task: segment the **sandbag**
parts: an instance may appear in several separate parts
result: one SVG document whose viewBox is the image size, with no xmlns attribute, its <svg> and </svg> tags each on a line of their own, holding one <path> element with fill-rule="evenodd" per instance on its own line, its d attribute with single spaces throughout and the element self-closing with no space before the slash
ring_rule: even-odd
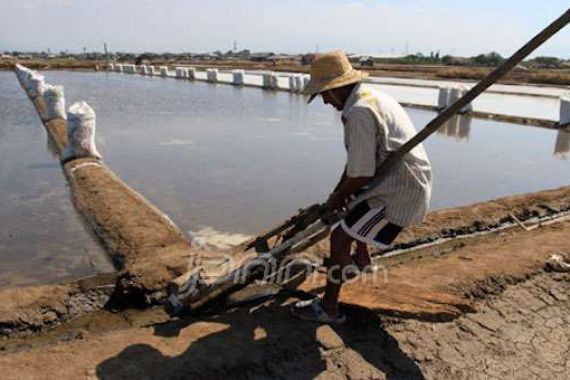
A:
<svg viewBox="0 0 570 380">
<path fill-rule="evenodd" d="M 90 157 L 99 159 L 102 158 L 96 148 L 95 142 L 96 116 L 94 111 L 86 102 L 83 101 L 72 104 L 69 108 L 67 116 L 67 144 L 62 155 L 62 161 L 67 162 L 74 159 Z"/>
<path fill-rule="evenodd" d="M 47 85 L 43 94 L 45 106 L 45 110 L 42 118 L 45 122 L 54 119 L 60 119 L 67 120 L 67 115 L 65 111 L 65 103 L 64 90 L 63 86 Z"/>
<path fill-rule="evenodd" d="M 34 98 L 42 96 L 45 89 L 45 80 L 44 76 L 37 74 L 34 75 L 33 74 L 29 80 L 28 91 L 28 93 L 30 97 Z"/>
</svg>

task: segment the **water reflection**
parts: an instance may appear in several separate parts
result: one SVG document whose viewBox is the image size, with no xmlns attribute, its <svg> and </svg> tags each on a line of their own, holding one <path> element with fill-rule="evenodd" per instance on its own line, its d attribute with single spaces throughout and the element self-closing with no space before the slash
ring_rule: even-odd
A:
<svg viewBox="0 0 570 380">
<path fill-rule="evenodd" d="M 570 131 L 560 130 L 557 135 L 555 143 L 554 152 L 554 156 L 560 159 L 564 159 L 564 160 L 568 158 L 568 153 L 570 150 Z"/>
<path fill-rule="evenodd" d="M 454 115 L 449 121 L 444 124 L 438 129 L 436 133 L 440 135 L 448 137 L 453 138 L 458 141 L 464 140 L 468 141 L 471 129 L 472 117 L 465 115 Z"/>
</svg>

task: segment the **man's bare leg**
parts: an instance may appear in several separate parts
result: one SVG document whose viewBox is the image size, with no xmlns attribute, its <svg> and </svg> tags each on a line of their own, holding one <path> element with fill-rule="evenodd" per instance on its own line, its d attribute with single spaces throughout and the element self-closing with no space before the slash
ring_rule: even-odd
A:
<svg viewBox="0 0 570 380">
<path fill-rule="evenodd" d="M 343 280 L 342 276 L 344 268 L 352 264 L 352 260 L 350 256 L 352 243 L 354 239 L 345 233 L 340 226 L 331 232 L 330 245 L 330 265 L 328 269 L 327 282 L 323 299 L 323 307 L 329 316 L 335 317 L 339 315 L 338 304 L 338 300 Z"/>
<path fill-rule="evenodd" d="M 356 241 L 356 248 L 354 256 L 354 260 L 357 265 L 361 268 L 367 267 L 367 266 L 371 265 L 371 260 L 368 249 L 367 244 L 359 241 Z"/>
</svg>

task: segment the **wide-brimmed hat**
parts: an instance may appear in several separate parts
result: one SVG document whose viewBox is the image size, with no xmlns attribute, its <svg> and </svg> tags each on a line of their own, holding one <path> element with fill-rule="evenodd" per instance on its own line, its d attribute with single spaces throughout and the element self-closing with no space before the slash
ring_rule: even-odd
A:
<svg viewBox="0 0 570 380">
<path fill-rule="evenodd" d="M 341 87 L 361 81 L 367 77 L 368 73 L 354 69 L 348 59 L 345 53 L 341 50 L 334 50 L 334 51 L 322 54 L 318 56 L 311 65 L 310 76 L 310 80 L 305 89 L 304 94 L 310 96 L 309 103 L 319 94 L 325 91 Z"/>
</svg>

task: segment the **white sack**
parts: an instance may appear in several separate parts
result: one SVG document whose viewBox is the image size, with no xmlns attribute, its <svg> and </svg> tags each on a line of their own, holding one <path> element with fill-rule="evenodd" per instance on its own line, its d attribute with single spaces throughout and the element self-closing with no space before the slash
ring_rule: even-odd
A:
<svg viewBox="0 0 570 380">
<path fill-rule="evenodd" d="M 47 85 L 43 95 L 45 104 L 45 111 L 43 117 L 42 117 L 44 121 L 55 119 L 67 119 L 67 115 L 65 111 L 65 103 L 64 90 L 63 86 L 59 86 Z"/>
<path fill-rule="evenodd" d="M 86 102 L 82 101 L 70 105 L 67 116 L 68 123 L 67 136 L 68 141 L 62 156 L 62 161 L 68 161 L 72 159 L 89 157 L 101 159 L 101 156 L 97 150 L 95 144 L 96 116 L 94 111 Z"/>
<path fill-rule="evenodd" d="M 210 82 L 214 82 L 212 83 L 218 82 L 218 69 L 213 68 L 209 68 L 208 70 L 207 68 L 207 81 Z"/>
<path fill-rule="evenodd" d="M 32 76 L 29 80 L 28 93 L 30 97 L 34 98 L 42 96 L 45 88 L 45 80 L 44 76 L 37 74 Z"/>
<path fill-rule="evenodd" d="M 240 86 L 244 84 L 244 70 L 233 70 L 233 78 L 232 82 L 235 86 L 236 85 Z"/>
</svg>

